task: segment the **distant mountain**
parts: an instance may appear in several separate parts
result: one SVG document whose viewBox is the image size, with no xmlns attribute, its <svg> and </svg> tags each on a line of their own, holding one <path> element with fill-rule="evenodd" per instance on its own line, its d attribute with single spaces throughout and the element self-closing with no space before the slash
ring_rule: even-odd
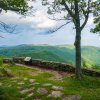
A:
<svg viewBox="0 0 100 100">
<path fill-rule="evenodd" d="M 0 47 L 0 56 L 7 57 L 15 57 L 13 56 L 19 57 L 23 57 L 30 56 L 35 59 L 40 59 L 52 61 L 62 62 L 69 63 L 74 65 L 75 63 L 75 50 L 74 46 L 70 45 L 59 45 L 55 46 L 41 45 L 18 45 L 20 46 L 4 47 Z M 88 67 L 100 66 L 100 48 L 91 46 L 83 46 L 81 50 L 82 50 L 82 62 L 83 66 Z"/>
</svg>

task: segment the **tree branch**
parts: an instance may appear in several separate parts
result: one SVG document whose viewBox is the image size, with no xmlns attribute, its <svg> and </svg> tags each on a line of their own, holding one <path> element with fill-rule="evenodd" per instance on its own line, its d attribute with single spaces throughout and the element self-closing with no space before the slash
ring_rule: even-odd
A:
<svg viewBox="0 0 100 100">
<path fill-rule="evenodd" d="M 87 22 L 89 17 L 90 7 L 91 0 L 88 0 L 88 6 L 86 11 L 88 12 L 84 13 L 86 12 L 82 9 L 85 19 L 85 20 L 81 26 L 80 29 L 81 27 L 81 32 L 82 30 L 85 26 Z"/>
<path fill-rule="evenodd" d="M 62 5 L 64 5 L 66 9 L 72 18 L 75 19 L 75 14 L 69 9 L 68 5 L 67 5 L 65 0 L 62 0 Z"/>
<path fill-rule="evenodd" d="M 63 27 L 73 21 L 68 21 L 70 22 L 67 22 L 59 27 L 53 30 L 51 30 L 47 33 L 53 33 L 57 31 Z"/>
</svg>

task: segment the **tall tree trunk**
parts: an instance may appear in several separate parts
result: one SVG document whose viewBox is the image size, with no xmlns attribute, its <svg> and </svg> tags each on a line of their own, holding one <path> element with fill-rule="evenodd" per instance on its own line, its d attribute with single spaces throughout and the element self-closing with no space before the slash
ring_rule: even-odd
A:
<svg viewBox="0 0 100 100">
<path fill-rule="evenodd" d="M 73 1 L 75 2 L 75 26 L 76 32 L 75 45 L 76 57 L 75 55 L 76 59 L 75 57 L 76 61 L 76 65 L 75 63 L 76 69 L 76 77 L 77 79 L 81 79 L 82 77 L 81 63 L 81 35 L 80 22 L 79 9 L 79 4 L 78 6 L 79 1 L 77 0 Z"/>
<path fill-rule="evenodd" d="M 82 74 L 81 63 L 81 33 L 79 29 L 76 29 L 76 33 L 75 44 L 75 51 L 76 57 L 75 55 L 76 59 L 75 57 L 76 62 L 75 67 L 76 65 L 76 71 L 75 69 L 76 77 L 77 79 L 81 79 L 82 78 Z"/>
</svg>

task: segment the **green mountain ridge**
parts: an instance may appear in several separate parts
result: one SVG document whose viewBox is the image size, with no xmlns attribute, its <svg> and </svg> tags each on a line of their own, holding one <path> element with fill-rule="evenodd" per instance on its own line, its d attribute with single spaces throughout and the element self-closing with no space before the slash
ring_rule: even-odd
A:
<svg viewBox="0 0 100 100">
<path fill-rule="evenodd" d="M 0 56 L 5 57 L 23 57 L 30 56 L 35 59 L 41 59 L 51 61 L 62 62 L 72 64 L 74 65 L 75 63 L 75 49 L 73 45 L 58 45 L 54 46 L 44 45 L 20 45 L 18 46 L 4 47 L 0 47 Z M 100 66 L 100 48 L 91 46 L 82 46 L 81 50 L 82 52 L 82 62 L 83 66 L 89 67 L 94 66 Z"/>
</svg>

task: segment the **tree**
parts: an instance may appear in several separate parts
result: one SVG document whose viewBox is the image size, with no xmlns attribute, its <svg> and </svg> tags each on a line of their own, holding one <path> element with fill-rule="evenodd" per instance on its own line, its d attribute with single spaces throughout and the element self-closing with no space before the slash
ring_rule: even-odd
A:
<svg viewBox="0 0 100 100">
<path fill-rule="evenodd" d="M 27 10 L 27 6 L 28 8 L 26 0 L 0 0 L 0 6 L 1 10 L 0 11 L 2 11 L 2 9 L 6 11 L 8 10 L 15 11 L 22 14 L 26 12 Z"/>
<path fill-rule="evenodd" d="M 100 33 L 100 0 L 96 0 L 98 1 L 95 1 L 93 5 L 94 7 L 94 13 L 93 11 L 95 19 L 94 20 L 95 28 L 93 29 L 92 30 L 93 33 Z"/>
<path fill-rule="evenodd" d="M 24 0 L 0 0 L 0 12 L 1 14 L 2 10 L 8 11 L 9 10 L 14 11 L 21 14 L 25 14 L 27 11 L 28 5 L 27 7 L 27 2 Z M 1 21 L 0 20 L 0 24 L 1 28 L 0 26 L 0 31 L 2 31 L 2 26 L 4 29 L 5 30 L 10 33 L 12 33 L 14 31 L 15 27 L 16 26 L 13 27 L 9 25 L 8 25 L 5 23 Z M 0 37 L 2 37 L 1 35 Z"/>
<path fill-rule="evenodd" d="M 56 20 L 64 20 L 68 21 L 65 25 L 69 23 L 71 21 L 73 24 L 74 22 L 74 26 L 76 31 L 75 43 L 74 44 L 75 46 L 76 56 L 75 60 L 76 58 L 76 65 L 75 63 L 76 69 L 75 74 L 76 72 L 76 77 L 77 79 L 81 79 L 82 77 L 81 61 L 81 33 L 87 23 L 87 22 L 89 18 L 90 12 L 91 14 L 93 9 L 93 5 L 95 1 L 93 0 L 54 0 L 54 2 L 51 2 L 47 0 L 43 0 L 43 4 L 51 5 L 48 8 L 48 13 L 51 14 L 55 15 L 55 13 L 59 13 L 61 14 L 62 12 L 66 12 L 66 16 L 63 16 L 65 17 L 58 19 L 57 17 L 56 19 L 54 15 L 53 19 Z M 96 1 L 99 2 L 99 1 L 100 0 Z"/>
</svg>

